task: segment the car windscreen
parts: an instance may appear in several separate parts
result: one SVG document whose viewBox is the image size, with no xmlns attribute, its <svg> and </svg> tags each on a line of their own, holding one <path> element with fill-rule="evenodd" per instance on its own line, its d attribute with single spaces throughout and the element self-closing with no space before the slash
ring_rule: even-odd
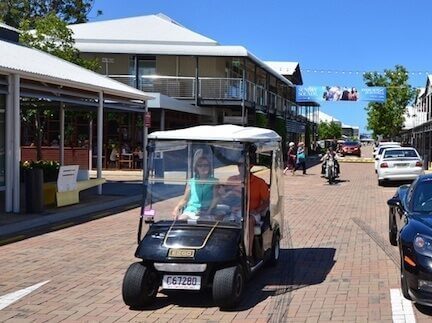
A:
<svg viewBox="0 0 432 323">
<path fill-rule="evenodd" d="M 380 148 L 378 152 L 378 155 L 381 155 L 385 149 L 393 148 L 397 148 L 397 146 L 384 146 Z"/>
<path fill-rule="evenodd" d="M 416 151 L 411 149 L 393 149 L 389 150 L 385 150 L 383 158 L 385 159 L 396 158 L 418 158 Z"/>
<path fill-rule="evenodd" d="M 432 181 L 426 181 L 418 183 L 415 189 L 413 198 L 412 207 L 414 212 L 432 212 Z"/>
<path fill-rule="evenodd" d="M 146 202 L 146 212 L 154 217 L 154 221 L 165 220 L 175 220 L 180 223 L 185 222 L 190 222 L 196 225 L 208 225 L 212 223 L 217 223 L 241 227 L 243 206 L 244 186 L 244 147 L 241 143 L 217 143 L 193 142 L 182 140 L 166 140 L 157 142 L 149 141 L 149 169 Z"/>
<path fill-rule="evenodd" d="M 359 146 L 359 143 L 357 142 L 346 142 L 342 145 L 347 146 Z"/>
</svg>

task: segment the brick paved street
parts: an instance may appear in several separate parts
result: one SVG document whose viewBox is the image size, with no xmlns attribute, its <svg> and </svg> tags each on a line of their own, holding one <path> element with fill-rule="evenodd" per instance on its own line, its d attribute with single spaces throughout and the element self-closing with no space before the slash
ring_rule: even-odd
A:
<svg viewBox="0 0 432 323">
<path fill-rule="evenodd" d="M 276 268 L 260 271 L 247 286 L 244 300 L 235 311 L 221 311 L 211 305 L 211 294 L 173 293 L 168 296 L 160 293 L 156 304 L 148 311 L 133 311 L 124 305 L 121 298 L 121 284 L 125 270 L 134 260 L 138 211 L 133 210 L 4 246 L 0 247 L 0 296 L 49 280 L 45 285 L 0 311 L 0 322 L 55 322 L 64 320 L 68 322 L 98 321 L 111 322 L 117 321 L 150 322 L 220 322 L 316 322 L 335 321 L 358 322 L 371 321 L 392 322 L 392 312 L 390 289 L 399 288 L 399 262 L 397 248 L 389 245 L 387 230 L 388 225 L 386 200 L 393 194 L 395 187 L 378 187 L 372 163 L 343 163 L 340 183 L 330 187 L 319 174 L 320 165 L 308 170 L 308 175 L 285 176 L 286 213 L 285 234 L 280 263 Z M 431 321 L 430 311 L 413 306 L 417 322 Z"/>
</svg>

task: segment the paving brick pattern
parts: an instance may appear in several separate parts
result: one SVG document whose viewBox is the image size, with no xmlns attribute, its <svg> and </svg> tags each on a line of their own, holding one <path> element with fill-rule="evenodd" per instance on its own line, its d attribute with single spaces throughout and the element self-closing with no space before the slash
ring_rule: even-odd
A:
<svg viewBox="0 0 432 323">
<path fill-rule="evenodd" d="M 363 322 L 369 321 L 392 322 L 390 288 L 399 288 L 399 277 L 397 248 L 389 245 L 387 233 L 387 208 L 385 201 L 393 194 L 395 187 L 378 187 L 372 164 L 362 163 L 348 163 L 342 165 L 341 183 L 330 186 L 319 176 L 320 165 L 308 170 L 308 175 L 285 176 L 285 192 L 286 222 L 280 262 L 277 267 L 259 272 L 248 284 L 244 300 L 235 311 L 221 311 L 212 305 L 211 293 L 160 293 L 154 307 L 144 311 L 133 311 L 123 304 L 121 297 L 121 284 L 126 269 L 134 260 L 138 209 L 130 211 L 0 247 L 0 296 L 48 280 L 47 284 L 13 304 L 0 311 L 1 322 L 191 322 Z M 414 307 L 417 322 L 426 322 L 432 319 L 427 309 Z"/>
</svg>

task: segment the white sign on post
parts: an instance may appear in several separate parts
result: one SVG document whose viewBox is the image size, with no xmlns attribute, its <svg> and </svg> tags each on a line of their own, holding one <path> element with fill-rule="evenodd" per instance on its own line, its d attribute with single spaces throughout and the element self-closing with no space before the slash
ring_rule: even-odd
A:
<svg viewBox="0 0 432 323">
<path fill-rule="evenodd" d="M 60 192 L 65 192 L 75 190 L 77 189 L 77 177 L 78 173 L 79 165 L 70 165 L 68 166 L 61 166 L 59 170 L 58 180 L 57 181 L 57 191 Z"/>
</svg>

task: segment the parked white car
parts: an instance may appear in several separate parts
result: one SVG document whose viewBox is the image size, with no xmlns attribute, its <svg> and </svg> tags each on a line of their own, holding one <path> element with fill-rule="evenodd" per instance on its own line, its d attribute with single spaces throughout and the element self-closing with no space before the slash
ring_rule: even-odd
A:
<svg viewBox="0 0 432 323">
<path fill-rule="evenodd" d="M 378 146 L 374 148 L 373 155 L 374 159 L 375 158 L 377 153 L 380 149 L 381 148 L 386 146 L 390 147 L 397 147 L 401 146 L 401 143 L 399 142 L 380 142 Z"/>
<path fill-rule="evenodd" d="M 377 172 L 378 166 L 379 161 L 381 156 L 385 150 L 385 149 L 390 148 L 397 148 L 401 146 L 399 145 L 386 145 L 382 146 L 379 146 L 376 152 L 375 154 L 374 152 L 374 160 L 375 168 L 375 172 Z"/>
<path fill-rule="evenodd" d="M 378 185 L 382 185 L 384 181 L 410 180 L 414 180 L 420 175 L 424 174 L 423 161 L 415 148 L 409 147 L 399 147 L 395 148 L 386 148 L 378 161 L 378 167 L 377 171 L 378 177 Z"/>
</svg>

